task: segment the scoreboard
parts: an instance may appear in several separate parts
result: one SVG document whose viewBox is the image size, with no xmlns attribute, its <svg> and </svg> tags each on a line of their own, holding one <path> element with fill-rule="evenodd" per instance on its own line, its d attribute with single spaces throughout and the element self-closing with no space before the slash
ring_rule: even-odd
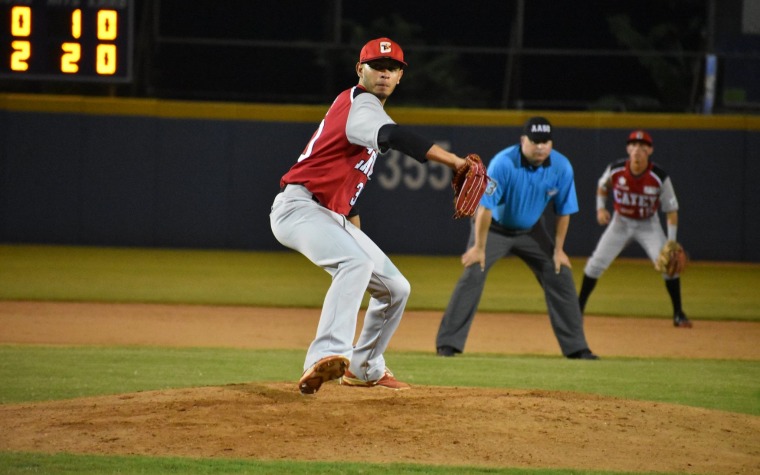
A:
<svg viewBox="0 0 760 475">
<path fill-rule="evenodd" d="M 133 33 L 134 0 L 0 0 L 0 79 L 61 80 L 111 82 L 124 83 L 132 80 Z"/>
</svg>

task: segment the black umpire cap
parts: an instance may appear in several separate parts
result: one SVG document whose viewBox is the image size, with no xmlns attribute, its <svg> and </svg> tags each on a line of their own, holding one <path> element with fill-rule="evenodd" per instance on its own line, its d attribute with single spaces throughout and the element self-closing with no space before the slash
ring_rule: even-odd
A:
<svg viewBox="0 0 760 475">
<path fill-rule="evenodd" d="M 552 127 L 550 122 L 544 117 L 536 116 L 527 120 L 523 128 L 523 135 L 527 136 L 533 143 L 543 143 L 552 140 Z"/>
</svg>

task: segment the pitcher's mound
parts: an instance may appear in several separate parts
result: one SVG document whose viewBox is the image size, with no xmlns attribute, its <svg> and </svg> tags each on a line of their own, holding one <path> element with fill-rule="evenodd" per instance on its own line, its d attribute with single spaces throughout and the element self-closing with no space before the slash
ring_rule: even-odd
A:
<svg viewBox="0 0 760 475">
<path fill-rule="evenodd" d="M 760 451 L 757 447 L 760 417 L 660 403 L 635 401 L 566 392 L 415 386 L 412 390 L 398 392 L 382 388 L 347 388 L 330 381 L 315 396 L 301 396 L 293 382 L 154 391 L 52 402 L 0 406 L 0 444 L 1 450 L 80 453 L 341 461 L 363 463 L 409 463 L 496 467 L 571 468 L 645 472 L 654 471 L 700 473 L 757 473 L 760 469 Z"/>
</svg>

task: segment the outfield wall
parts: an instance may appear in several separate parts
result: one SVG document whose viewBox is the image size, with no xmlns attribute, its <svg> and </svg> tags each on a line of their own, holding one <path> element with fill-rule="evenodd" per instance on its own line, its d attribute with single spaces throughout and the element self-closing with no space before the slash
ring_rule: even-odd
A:
<svg viewBox="0 0 760 475">
<path fill-rule="evenodd" d="M 296 159 L 329 106 L 294 106 L 0 94 L 0 241 L 6 243 L 34 243 L 114 246 L 218 248 L 261 250 L 282 250 L 269 230 L 268 213 L 281 176 Z M 574 165 L 581 212 L 573 216 L 565 250 L 574 257 L 590 254 L 602 230 L 595 222 L 594 196 L 597 179 L 609 161 L 625 156 L 625 139 L 631 128 L 644 127 L 652 133 L 655 144 L 654 160 L 670 172 L 681 205 L 679 235 L 694 259 L 760 262 L 760 200 L 753 190 L 760 181 L 760 117 L 600 113 L 540 112 L 555 124 L 555 148 L 569 156 Z M 463 252 L 469 227 L 467 220 L 453 220 L 448 170 L 436 164 L 420 166 L 408 157 L 393 153 L 379 160 L 370 184 L 361 198 L 363 228 L 389 253 L 456 254 Z M 532 112 L 387 108 L 393 118 L 461 155 L 475 151 L 486 159 L 518 140 L 521 125 Z M 644 255 L 635 245 L 623 255 L 637 257 Z"/>
</svg>

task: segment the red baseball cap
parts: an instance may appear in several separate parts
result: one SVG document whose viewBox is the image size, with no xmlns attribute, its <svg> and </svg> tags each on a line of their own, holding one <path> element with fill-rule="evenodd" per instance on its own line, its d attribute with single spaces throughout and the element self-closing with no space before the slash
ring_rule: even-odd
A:
<svg viewBox="0 0 760 475">
<path fill-rule="evenodd" d="M 650 146 L 652 146 L 653 142 L 650 134 L 643 130 L 633 130 L 629 135 L 626 143 L 637 142 L 641 142 L 645 143 Z"/>
<path fill-rule="evenodd" d="M 397 43 L 386 37 L 374 39 L 365 44 L 361 51 L 359 61 L 360 63 L 364 63 L 378 59 L 387 58 L 394 60 L 406 66 L 408 65 L 404 60 L 404 56 L 403 51 Z"/>
</svg>

